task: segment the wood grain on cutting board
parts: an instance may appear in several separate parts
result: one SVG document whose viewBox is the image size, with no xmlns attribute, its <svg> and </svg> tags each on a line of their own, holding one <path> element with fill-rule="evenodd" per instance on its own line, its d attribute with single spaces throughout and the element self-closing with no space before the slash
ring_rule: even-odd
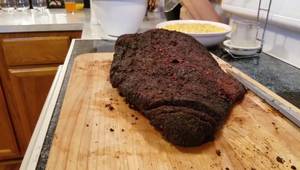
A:
<svg viewBox="0 0 300 170">
<path fill-rule="evenodd" d="M 74 61 L 71 75 L 55 133 L 46 169 L 74 169 L 125 170 L 129 169 L 140 170 L 176 169 L 180 170 L 191 169 L 238 169 L 291 169 L 291 165 L 300 168 L 300 129 L 283 117 L 280 113 L 264 102 L 249 90 L 242 101 L 234 106 L 223 128 L 217 132 L 215 140 L 198 147 L 183 148 L 174 146 L 163 139 L 159 132 L 153 128 L 142 114 L 130 109 L 109 82 L 109 71 L 113 53 L 96 53 L 78 56 Z M 284 160 L 278 162 L 279 157 Z"/>
</svg>

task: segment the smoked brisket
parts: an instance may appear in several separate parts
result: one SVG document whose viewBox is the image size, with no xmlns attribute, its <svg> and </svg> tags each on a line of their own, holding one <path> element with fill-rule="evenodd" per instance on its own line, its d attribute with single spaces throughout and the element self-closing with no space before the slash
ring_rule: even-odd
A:
<svg viewBox="0 0 300 170">
<path fill-rule="evenodd" d="M 243 97 L 245 90 L 242 84 L 229 75 L 222 71 L 218 64 L 206 49 L 191 36 L 177 32 L 158 29 L 154 29 L 143 33 L 124 35 L 118 38 L 115 45 L 115 51 L 110 73 L 110 80 L 113 87 L 118 88 L 120 95 L 124 96 L 127 102 L 137 110 L 141 112 L 149 119 L 151 124 L 160 131 L 165 138 L 171 143 L 182 146 L 197 146 L 207 141 L 212 138 L 214 133 L 223 122 L 233 104 Z"/>
</svg>

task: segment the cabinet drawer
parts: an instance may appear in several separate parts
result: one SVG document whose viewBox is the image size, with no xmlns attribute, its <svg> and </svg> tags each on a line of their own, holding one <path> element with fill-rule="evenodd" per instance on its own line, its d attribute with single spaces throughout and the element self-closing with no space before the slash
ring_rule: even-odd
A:
<svg viewBox="0 0 300 170">
<path fill-rule="evenodd" d="M 2 40 L 2 46 L 5 60 L 8 66 L 18 66 L 27 65 L 44 64 L 48 64 L 63 63 L 69 47 L 70 41 L 70 36 L 56 36 L 58 37 L 52 36 L 54 37 L 39 37 L 17 38 L 6 38 Z"/>
</svg>

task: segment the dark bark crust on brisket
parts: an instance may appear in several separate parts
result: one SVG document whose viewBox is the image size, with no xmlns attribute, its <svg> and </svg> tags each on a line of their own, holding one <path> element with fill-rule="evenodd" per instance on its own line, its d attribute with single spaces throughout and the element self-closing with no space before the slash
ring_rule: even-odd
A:
<svg viewBox="0 0 300 170">
<path fill-rule="evenodd" d="M 114 57 L 110 72 L 110 80 L 113 87 L 118 88 L 120 95 L 124 96 L 127 102 L 146 116 L 150 121 L 152 125 L 158 129 L 167 140 L 174 144 L 182 146 L 194 146 L 202 144 L 212 137 L 218 126 L 220 126 L 227 115 L 230 109 L 237 100 L 241 99 L 245 92 L 244 87 L 231 76 L 223 72 L 216 62 L 205 48 L 192 37 L 178 32 L 155 29 L 139 34 L 123 35 L 116 41 Z"/>
</svg>

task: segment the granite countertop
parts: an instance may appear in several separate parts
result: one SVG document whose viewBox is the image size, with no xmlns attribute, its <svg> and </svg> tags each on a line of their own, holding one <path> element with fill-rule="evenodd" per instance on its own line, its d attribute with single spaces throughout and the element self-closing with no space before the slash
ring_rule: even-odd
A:
<svg viewBox="0 0 300 170">
<path fill-rule="evenodd" d="M 300 108 L 300 69 L 295 67 L 267 54 L 263 53 L 259 57 L 239 59 L 234 59 L 220 50 L 212 50 L 216 55 L 220 57 L 224 60 L 240 70 L 255 80 L 259 82 L 265 86 L 294 105 Z"/>
<path fill-rule="evenodd" d="M 239 59 L 239 60 L 230 58 L 229 56 L 223 54 L 219 49 L 211 49 L 215 54 L 223 59 L 227 62 L 236 67 L 251 77 L 267 87 L 296 106 L 300 108 L 300 70 L 273 57 L 263 53 L 257 58 Z M 76 40 L 73 47 L 71 54 L 70 60 L 60 92 L 51 120 L 47 133 L 37 165 L 38 169 L 44 169 L 46 165 L 50 149 L 53 136 L 59 116 L 60 111 L 64 97 L 65 92 L 70 74 L 71 69 L 74 59 L 78 55 L 86 53 L 103 52 L 113 52 L 114 43 L 113 41 L 97 40 Z"/>
</svg>

